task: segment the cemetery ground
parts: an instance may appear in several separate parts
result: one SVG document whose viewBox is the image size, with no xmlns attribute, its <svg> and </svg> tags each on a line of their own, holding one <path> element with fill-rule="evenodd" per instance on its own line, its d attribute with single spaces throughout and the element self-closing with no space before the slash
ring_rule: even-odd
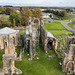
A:
<svg viewBox="0 0 75 75">
<path fill-rule="evenodd" d="M 48 50 L 48 54 L 46 55 L 42 46 L 41 45 L 40 43 L 40 54 L 39 54 L 35 57 L 34 57 L 32 61 L 30 61 L 28 60 L 29 56 L 29 55 L 26 51 L 24 54 L 24 58 L 23 56 L 22 61 L 16 61 L 16 67 L 22 70 L 23 73 L 19 75 L 67 75 L 67 74 L 62 72 L 62 66 L 58 64 L 63 61 L 60 59 L 58 59 L 58 58 L 54 51 L 52 50 Z M 65 49 L 60 49 L 59 51 L 60 43 L 63 44 L 63 40 L 65 40 L 65 44 L 64 48 L 66 47 L 66 42 L 67 44 L 66 39 L 67 37 L 71 35 L 67 35 L 63 33 L 72 33 L 66 30 L 68 29 L 66 29 L 62 26 L 60 22 L 53 22 L 51 23 L 46 23 L 44 26 L 47 30 L 53 34 L 58 40 L 59 38 L 58 46 L 58 50 L 57 48 L 58 53 L 62 56 L 63 52 L 62 54 L 62 50 L 64 51 Z M 4 52 L 4 50 L 1 50 L 0 53 L 0 68 L 2 65 L 2 56 Z M 17 54 L 18 54 L 21 47 L 17 47 L 16 50 Z M 24 29 L 20 29 L 20 34 L 21 36 L 22 32 L 26 32 L 25 31 Z M 55 57 L 49 57 L 53 55 Z M 38 58 L 40 59 L 37 59 Z"/>
</svg>

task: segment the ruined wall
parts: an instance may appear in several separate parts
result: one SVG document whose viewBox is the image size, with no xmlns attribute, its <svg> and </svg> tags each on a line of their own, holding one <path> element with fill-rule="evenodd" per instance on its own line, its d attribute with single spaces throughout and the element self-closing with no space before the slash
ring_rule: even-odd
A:
<svg viewBox="0 0 75 75">
<path fill-rule="evenodd" d="M 75 44 L 75 37 L 68 37 L 67 42 L 67 50 L 69 50 L 70 46 L 70 44 Z"/>
<path fill-rule="evenodd" d="M 70 46 L 69 50 L 66 50 L 68 51 L 64 54 L 62 67 L 62 71 L 70 74 L 75 74 L 75 62 L 74 64 L 75 60 L 75 44 L 70 44 Z"/>
<path fill-rule="evenodd" d="M 14 63 L 15 65 L 14 61 L 16 58 L 15 59 L 15 54 L 4 54 L 3 57 L 3 70 L 4 74 L 10 74 L 11 72 L 11 74 L 15 73 L 14 68 L 15 68 Z"/>
<path fill-rule="evenodd" d="M 44 49 L 45 53 L 47 53 L 47 39 L 48 41 L 47 34 L 47 30 L 44 30 L 46 29 L 41 26 L 40 27 L 40 37 L 42 45 Z"/>
<path fill-rule="evenodd" d="M 16 33 L 10 34 L 9 35 L 0 35 L 0 51 L 1 49 L 4 49 L 4 39 L 6 39 L 9 40 L 9 37 L 12 38 L 13 42 L 15 46 L 18 46 L 20 41 L 19 32 Z M 10 40 L 11 40 L 11 39 Z"/>
<path fill-rule="evenodd" d="M 43 27 L 44 23 L 43 19 L 41 17 L 40 22 L 40 39 L 42 43 L 42 45 L 45 51 L 46 54 L 47 52 L 48 47 L 48 43 L 51 39 L 52 43 L 52 47 L 53 46 L 52 50 L 56 50 L 57 48 L 57 42 L 56 38 L 50 35 L 48 38 L 48 31 Z M 51 45 L 50 44 L 50 46 L 51 46 Z"/>
<path fill-rule="evenodd" d="M 15 51 L 15 46 L 13 42 L 13 38 L 7 37 L 4 39 L 4 51 L 5 53 L 3 55 L 3 66 L 2 70 L 3 68 L 3 73 L 6 74 L 10 75 L 15 74 L 21 74 L 22 72 L 22 71 L 16 68 L 15 65 L 15 61 L 17 58 L 17 53 Z"/>
</svg>

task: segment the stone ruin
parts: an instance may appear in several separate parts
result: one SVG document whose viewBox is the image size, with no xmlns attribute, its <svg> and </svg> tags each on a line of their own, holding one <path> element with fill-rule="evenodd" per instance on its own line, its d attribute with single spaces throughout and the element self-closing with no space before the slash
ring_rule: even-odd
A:
<svg viewBox="0 0 75 75">
<path fill-rule="evenodd" d="M 30 16 L 29 19 L 28 26 L 26 28 L 26 33 L 24 33 L 21 35 L 22 43 L 22 47 L 29 52 L 29 58 L 30 56 L 29 60 L 32 60 L 33 57 L 37 55 L 38 55 L 39 51 L 40 53 L 39 44 L 39 33 L 40 35 L 39 30 L 40 22 L 38 18 L 33 18 L 33 19 L 32 21 Z M 38 21 L 36 24 L 35 21 Z"/>
<path fill-rule="evenodd" d="M 62 67 L 62 71 L 68 74 L 74 74 L 75 75 L 75 37 L 68 37 L 67 47 L 65 52 L 63 56 L 63 62 Z"/>
<path fill-rule="evenodd" d="M 57 48 L 57 41 L 55 37 L 42 26 L 40 26 L 40 34 L 42 45 L 44 48 L 45 53 L 47 53 L 47 49 L 50 50 L 56 50 Z"/>
<path fill-rule="evenodd" d="M 0 50 L 4 49 L 4 39 L 8 40 L 10 36 L 12 38 L 14 39 L 12 39 L 13 41 L 14 46 L 19 46 L 20 45 L 19 41 L 20 43 L 19 30 L 15 30 L 7 27 L 4 28 L 0 29 Z M 8 41 L 7 40 L 7 42 L 8 42 Z"/>
<path fill-rule="evenodd" d="M 16 68 L 15 65 L 15 61 L 17 60 L 21 60 L 22 58 L 22 56 L 25 50 L 29 51 L 29 58 L 30 56 L 29 60 L 32 60 L 34 56 L 35 56 L 39 55 L 37 54 L 40 53 L 39 42 L 39 40 L 41 40 L 43 48 L 44 48 L 45 52 L 46 53 L 47 53 L 47 49 L 52 50 L 56 50 L 57 48 L 57 41 L 55 37 L 45 29 L 43 27 L 44 23 L 42 17 L 41 19 L 35 18 L 32 19 L 32 21 L 30 16 L 29 19 L 28 26 L 26 28 L 26 33 L 24 33 L 21 35 L 21 39 L 20 41 L 19 35 L 19 31 L 17 31 L 13 30 L 9 28 L 5 28 L 5 30 L 9 29 L 8 30 L 6 33 L 4 30 L 1 30 L 5 32 L 2 34 L 1 32 L 2 35 L 0 35 L 1 36 L 0 39 L 1 37 L 0 41 L 1 49 L 4 49 L 3 60 L 3 65 L 1 69 L 0 70 L 0 75 L 9 74 L 7 75 L 20 74 L 22 73 L 22 71 Z M 21 47 L 19 58 L 17 58 L 17 53 L 15 51 L 15 46 L 22 46 L 22 49 Z M 12 33 L 9 32 L 9 34 L 7 34 L 8 31 L 11 31 L 12 30 Z M 40 57 L 36 58 L 39 59 L 39 58 Z M 2 46 L 1 44 L 2 41 Z M 5 36 L 4 34 L 5 33 Z"/>
<path fill-rule="evenodd" d="M 68 37 L 67 42 L 67 50 L 69 50 L 70 46 L 70 44 L 75 44 L 75 37 Z"/>
<path fill-rule="evenodd" d="M 41 19 L 35 18 L 32 19 L 32 21 L 30 16 L 29 19 L 28 26 L 26 28 L 26 33 L 23 33 L 21 36 L 22 42 L 22 46 L 23 50 L 27 50 L 29 53 L 29 55 L 30 59 L 28 60 L 32 60 L 33 57 L 39 54 L 37 53 L 40 53 L 39 42 L 39 40 L 41 40 L 43 48 L 44 48 L 45 53 L 47 53 L 47 49 L 52 50 L 58 49 L 57 48 L 57 41 L 55 37 L 49 32 L 44 28 L 43 27 L 44 23 L 42 17 Z"/>
<path fill-rule="evenodd" d="M 23 72 L 15 67 L 15 62 L 17 58 L 17 53 L 15 51 L 15 47 L 13 43 L 13 38 L 10 38 L 9 36 L 8 40 L 5 36 L 4 43 L 4 48 L 3 61 L 3 67 L 1 69 L 2 72 L 0 72 L 1 75 L 7 74 L 10 75 L 17 74 L 21 74 Z"/>
</svg>

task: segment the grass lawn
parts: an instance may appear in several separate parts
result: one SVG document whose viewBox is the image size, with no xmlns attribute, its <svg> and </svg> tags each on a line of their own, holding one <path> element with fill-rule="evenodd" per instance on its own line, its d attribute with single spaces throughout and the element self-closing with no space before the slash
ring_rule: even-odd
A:
<svg viewBox="0 0 75 75">
<path fill-rule="evenodd" d="M 9 15 L 2 15 L 2 18 L 5 19 L 9 19 Z"/>
<path fill-rule="evenodd" d="M 62 21 L 70 21 L 70 19 L 65 19 L 67 20 L 59 20 Z"/>
<path fill-rule="evenodd" d="M 66 30 L 67 29 L 63 27 L 60 22 L 52 22 L 50 23 L 45 23 L 44 26 L 46 29 L 62 29 Z"/>
<path fill-rule="evenodd" d="M 32 61 L 28 61 L 29 56 L 27 56 L 26 52 L 25 55 L 22 60 L 23 61 L 16 61 L 16 67 L 22 70 L 23 73 L 19 75 L 67 75 L 67 74 L 62 72 L 62 70 L 61 72 L 62 68 L 59 64 L 60 60 L 58 60 L 58 59 L 54 51 L 53 50 L 49 50 L 47 55 L 46 56 L 43 49 L 40 45 L 40 49 L 41 51 L 39 55 L 38 54 L 39 59 L 36 59 L 36 56 Z M 48 56 L 49 55 L 55 55 L 55 57 L 51 59 L 51 58 L 48 57 Z M 49 59 L 49 60 L 48 61 L 48 59 Z"/>
<path fill-rule="evenodd" d="M 19 29 L 19 33 L 20 35 L 25 32 L 27 31 L 24 29 Z"/>
<path fill-rule="evenodd" d="M 3 63 L 2 62 L 2 55 L 4 54 L 4 50 L 0 50 L 0 68 L 1 68 Z"/>
<path fill-rule="evenodd" d="M 66 33 L 72 33 L 69 31 L 65 30 L 59 31 L 61 30 L 47 30 L 50 32 L 54 35 L 58 35 L 59 34 L 60 35 Z"/>
<path fill-rule="evenodd" d="M 68 23 L 68 26 L 74 29 L 73 26 L 75 24 L 71 23 Z"/>
</svg>

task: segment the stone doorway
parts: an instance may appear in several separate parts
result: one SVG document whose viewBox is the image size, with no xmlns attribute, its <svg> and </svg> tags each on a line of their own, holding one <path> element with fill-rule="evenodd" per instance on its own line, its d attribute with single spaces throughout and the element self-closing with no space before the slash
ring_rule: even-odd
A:
<svg viewBox="0 0 75 75">
<path fill-rule="evenodd" d="M 68 63 L 66 67 L 67 71 L 69 74 L 73 74 L 74 68 L 74 63 L 72 62 L 68 62 Z"/>
<path fill-rule="evenodd" d="M 49 41 L 48 42 L 47 47 L 49 50 L 53 50 L 54 49 L 53 46 L 53 41 L 51 40 Z"/>
</svg>

